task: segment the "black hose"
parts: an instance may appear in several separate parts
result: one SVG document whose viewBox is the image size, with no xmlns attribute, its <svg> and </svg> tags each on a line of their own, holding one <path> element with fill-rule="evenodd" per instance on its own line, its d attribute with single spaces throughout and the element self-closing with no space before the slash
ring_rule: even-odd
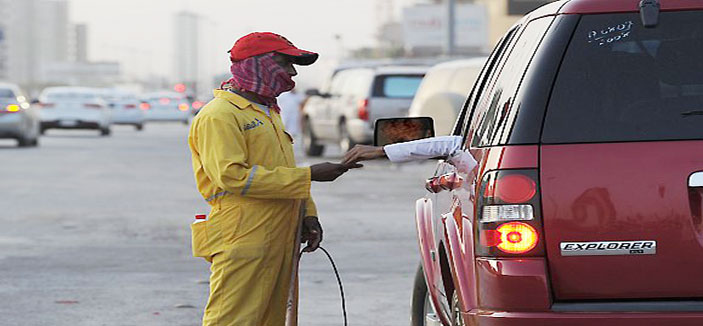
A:
<svg viewBox="0 0 703 326">
<path fill-rule="evenodd" d="M 348 326 L 348 322 L 346 308 L 346 304 L 343 286 L 339 272 L 333 259 L 329 252 L 324 248 L 320 246 L 319 248 L 323 251 L 329 260 L 333 268 L 338 284 L 340 292 L 341 298 L 341 303 L 344 321 L 344 326 Z"/>
</svg>

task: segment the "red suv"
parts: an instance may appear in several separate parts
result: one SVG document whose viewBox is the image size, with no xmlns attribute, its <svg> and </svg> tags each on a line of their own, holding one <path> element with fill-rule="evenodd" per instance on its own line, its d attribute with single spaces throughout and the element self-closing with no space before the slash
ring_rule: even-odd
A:
<svg viewBox="0 0 703 326">
<path fill-rule="evenodd" d="M 427 185 L 430 194 L 416 203 L 418 232 L 422 264 L 416 281 L 413 303 L 413 325 L 619 325 L 703 325 L 703 0 L 576 0 L 553 2 L 527 15 L 504 36 L 489 58 L 455 125 L 454 134 L 464 136 L 464 147 L 480 164 L 470 172 L 442 160 Z"/>
</svg>

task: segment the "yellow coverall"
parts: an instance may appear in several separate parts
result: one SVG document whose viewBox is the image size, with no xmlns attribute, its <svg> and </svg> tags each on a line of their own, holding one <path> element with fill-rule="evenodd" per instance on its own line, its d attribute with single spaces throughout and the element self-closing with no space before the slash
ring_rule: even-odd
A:
<svg viewBox="0 0 703 326">
<path fill-rule="evenodd" d="M 225 90 L 214 90 L 215 98 L 202 109 L 193 121 L 188 139 L 197 187 L 204 198 L 211 206 L 211 212 L 207 221 L 191 224 L 193 256 L 204 258 L 211 263 L 210 294 L 204 314 L 203 325 L 234 326 L 284 326 L 288 291 L 292 267 L 292 256 L 301 203 L 306 202 L 306 216 L 317 216 L 316 208 L 310 197 L 311 177 L 309 168 L 295 168 L 292 139 L 285 131 L 279 114 L 271 110 L 270 116 L 241 96 Z"/>
</svg>

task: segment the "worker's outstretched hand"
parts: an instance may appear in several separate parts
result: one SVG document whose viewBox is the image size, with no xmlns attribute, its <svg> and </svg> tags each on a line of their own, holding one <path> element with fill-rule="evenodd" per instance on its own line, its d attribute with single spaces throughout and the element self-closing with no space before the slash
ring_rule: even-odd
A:
<svg viewBox="0 0 703 326">
<path fill-rule="evenodd" d="M 383 147 L 379 146 L 357 145 L 346 153 L 342 161 L 342 164 L 354 164 L 358 162 L 363 161 L 375 159 L 385 157 L 386 155 L 383 149 Z"/>
<path fill-rule="evenodd" d="M 350 169 L 363 167 L 363 165 L 356 163 L 345 164 L 341 164 L 325 162 L 326 163 L 321 163 L 310 166 L 311 174 L 311 181 L 319 181 L 326 182 L 333 181 L 346 172 Z"/>
<path fill-rule="evenodd" d="M 317 217 L 311 216 L 306 216 L 303 221 L 301 239 L 302 243 L 307 243 L 307 246 L 303 250 L 303 252 L 312 252 L 318 249 L 321 242 L 323 238 L 323 231 Z"/>
</svg>

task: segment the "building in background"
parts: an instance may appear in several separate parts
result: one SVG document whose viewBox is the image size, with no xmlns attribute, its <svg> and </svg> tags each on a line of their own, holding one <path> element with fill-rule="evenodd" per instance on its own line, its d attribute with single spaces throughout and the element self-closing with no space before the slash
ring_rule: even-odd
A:
<svg viewBox="0 0 703 326">
<path fill-rule="evenodd" d="M 492 48 L 509 29 L 514 24 L 527 13 L 541 6 L 557 0 L 474 0 L 474 3 L 481 4 L 486 8 L 490 23 L 488 27 L 489 43 Z"/>
<path fill-rule="evenodd" d="M 2 19 L 0 22 L 0 80 L 8 80 L 8 50 L 6 38 L 6 33 L 8 20 Z M 9 0 L 0 0 L 0 17 L 9 17 L 9 12 L 8 7 L 6 3 Z"/>
<path fill-rule="evenodd" d="M 77 62 L 88 62 L 87 46 L 88 32 L 88 28 L 86 24 L 74 24 L 73 27 L 72 48 L 72 61 Z"/>
<path fill-rule="evenodd" d="M 418 57 L 437 56 L 443 54 L 448 30 L 447 7 L 441 4 L 422 4 L 411 7 L 403 8 L 402 20 L 404 45 L 407 54 Z M 455 45 L 454 55 L 474 55 L 485 53 L 489 48 L 488 30 L 489 20 L 487 16 L 485 6 L 481 4 L 468 4 L 462 3 L 456 5 L 454 26 L 455 30 Z"/>
<path fill-rule="evenodd" d="M 200 30 L 201 20 L 196 13 L 186 11 L 182 11 L 175 14 L 174 43 L 174 51 L 175 65 L 174 70 L 176 79 L 174 82 L 186 85 L 186 93 L 193 94 L 197 94 L 202 83 L 199 54 L 200 46 Z"/>
</svg>

